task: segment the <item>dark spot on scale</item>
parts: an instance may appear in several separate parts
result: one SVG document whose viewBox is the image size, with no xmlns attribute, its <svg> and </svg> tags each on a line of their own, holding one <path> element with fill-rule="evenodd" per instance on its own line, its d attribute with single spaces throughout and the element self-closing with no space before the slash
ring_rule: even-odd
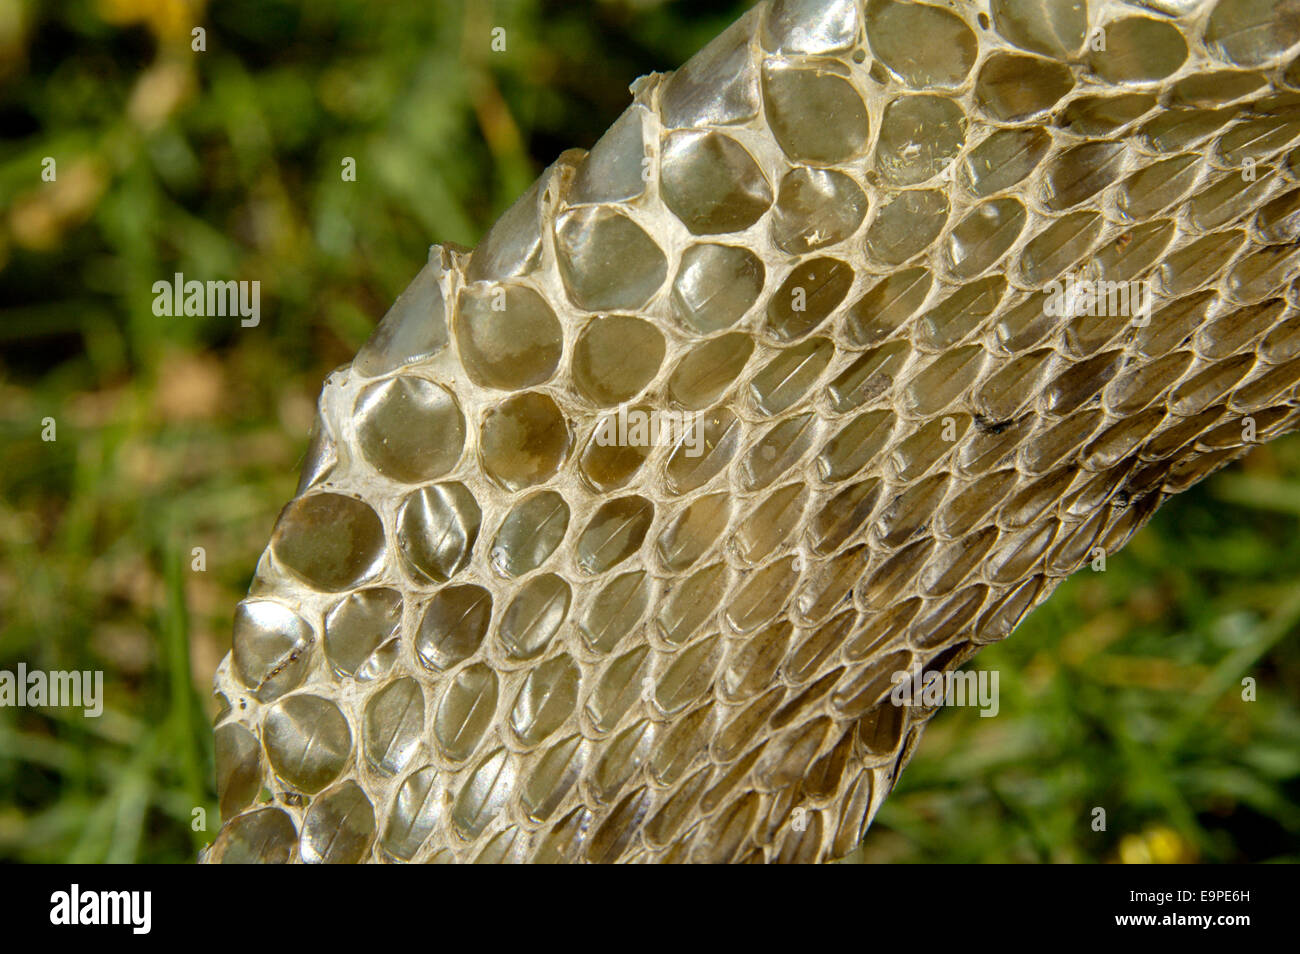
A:
<svg viewBox="0 0 1300 954">
<path fill-rule="evenodd" d="M 975 424 L 982 432 L 992 434 L 999 434 L 1005 431 L 1015 423 L 1014 420 L 994 421 L 980 414 L 974 414 L 973 419 Z"/>
</svg>

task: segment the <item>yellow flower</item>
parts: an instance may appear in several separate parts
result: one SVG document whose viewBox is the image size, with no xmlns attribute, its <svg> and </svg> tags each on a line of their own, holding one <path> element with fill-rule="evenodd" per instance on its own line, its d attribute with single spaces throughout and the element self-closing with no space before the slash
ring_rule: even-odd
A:
<svg viewBox="0 0 1300 954">
<path fill-rule="evenodd" d="M 1139 834 L 1131 834 L 1123 836 L 1119 848 L 1120 861 L 1125 864 L 1173 864 L 1194 862 L 1196 855 L 1195 847 L 1175 831 L 1167 826 L 1155 826 Z"/>
<path fill-rule="evenodd" d="M 171 42 L 188 40 L 192 29 L 197 26 L 202 12 L 203 0 L 98 0 L 97 7 L 100 15 L 107 23 L 122 24 L 144 22 L 160 41 Z"/>
</svg>

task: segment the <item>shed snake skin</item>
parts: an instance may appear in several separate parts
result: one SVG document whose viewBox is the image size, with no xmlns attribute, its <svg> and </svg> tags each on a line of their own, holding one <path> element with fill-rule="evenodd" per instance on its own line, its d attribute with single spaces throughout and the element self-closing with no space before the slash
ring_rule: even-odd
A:
<svg viewBox="0 0 1300 954">
<path fill-rule="evenodd" d="M 637 80 L 631 105 L 590 152 L 566 151 L 469 253 L 438 246 L 352 363 L 328 376 L 298 493 L 280 515 L 215 680 L 223 705 L 215 729 L 222 826 L 206 862 L 818 862 L 850 853 L 903 769 L 935 709 L 890 702 L 893 673 L 949 670 L 1008 633 L 1069 574 L 1123 545 L 1165 499 L 1300 421 L 1300 319 L 1293 280 L 1300 246 L 1300 3 L 1295 0 L 869 0 L 778 0 L 757 5 L 677 72 Z"/>
</svg>

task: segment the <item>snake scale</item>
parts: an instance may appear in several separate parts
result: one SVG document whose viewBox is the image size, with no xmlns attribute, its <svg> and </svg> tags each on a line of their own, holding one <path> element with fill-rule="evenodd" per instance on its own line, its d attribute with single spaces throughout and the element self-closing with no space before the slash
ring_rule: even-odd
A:
<svg viewBox="0 0 1300 954">
<path fill-rule="evenodd" d="M 1294 285 L 1300 238 L 1300 4 L 1293 0 L 772 0 L 755 6 L 678 71 L 635 81 L 632 103 L 591 150 L 564 152 L 470 252 L 439 246 L 351 363 L 328 376 L 298 493 L 281 513 L 235 621 L 232 651 L 217 671 L 216 757 L 223 826 L 203 860 L 226 862 L 817 862 L 851 852 L 907 762 L 935 708 L 889 701 L 893 673 L 947 671 L 1008 634 L 1065 576 L 1122 545 L 1168 497 L 1300 421 L 1300 319 Z"/>
</svg>

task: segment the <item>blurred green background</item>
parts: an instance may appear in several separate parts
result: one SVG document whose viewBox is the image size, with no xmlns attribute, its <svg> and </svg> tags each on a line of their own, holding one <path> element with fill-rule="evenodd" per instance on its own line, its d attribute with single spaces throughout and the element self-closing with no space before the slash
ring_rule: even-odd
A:
<svg viewBox="0 0 1300 954">
<path fill-rule="evenodd" d="M 217 828 L 209 734 L 211 673 L 229 647 L 230 622 L 281 505 L 292 495 L 320 381 L 353 353 L 438 240 L 469 245 L 564 147 L 589 147 L 627 104 L 632 78 L 680 64 L 748 5 L 656 0 L 469 2 L 90 0 L 0 0 L 0 438 L 0 669 L 104 669 L 107 703 L 100 720 L 57 709 L 0 709 L 0 861 L 189 861 Z M 939 714 L 857 861 L 1227 861 L 1300 860 L 1300 436 L 1268 445 L 1168 506 L 1105 571 L 1074 577 L 1013 637 L 971 664 L 1001 670 L 1002 711 L 994 720 L 964 708 Z M 236 318 L 155 318 L 151 285 L 174 274 L 262 282 L 262 323 L 243 329 Z M 1241 677 L 1258 679 L 1258 702 L 1240 701 Z M 1107 832 L 1090 830 L 1092 807 L 1107 808 Z M 40 440 L 43 418 L 57 421 L 57 441 Z M 505 28 L 506 51 L 491 51 L 492 28 Z M 344 158 L 356 160 L 357 182 L 339 175 Z M 205 548 L 206 571 L 192 569 L 193 547 Z M 55 159 L 56 180 L 40 179 L 45 158 Z M 207 830 L 194 830 L 194 808 L 207 810 Z"/>
</svg>

